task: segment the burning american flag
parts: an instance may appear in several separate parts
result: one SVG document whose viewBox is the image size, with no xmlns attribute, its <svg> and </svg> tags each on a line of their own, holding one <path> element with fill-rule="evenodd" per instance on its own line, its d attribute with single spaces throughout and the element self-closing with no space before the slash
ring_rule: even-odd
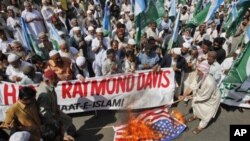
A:
<svg viewBox="0 0 250 141">
<path fill-rule="evenodd" d="M 114 137 L 114 141 L 170 141 L 176 138 L 185 130 L 186 126 L 183 121 L 178 120 L 175 118 L 171 117 L 171 116 L 168 111 L 168 107 L 162 107 L 151 110 L 148 110 L 141 113 L 135 118 L 131 118 L 128 123 L 129 124 L 125 124 L 118 126 L 114 127 L 115 135 Z"/>
</svg>

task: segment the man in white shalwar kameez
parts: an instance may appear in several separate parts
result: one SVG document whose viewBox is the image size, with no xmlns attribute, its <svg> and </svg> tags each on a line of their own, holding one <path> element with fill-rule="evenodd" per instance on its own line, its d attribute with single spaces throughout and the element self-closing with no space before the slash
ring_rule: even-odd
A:
<svg viewBox="0 0 250 141">
<path fill-rule="evenodd" d="M 24 40 L 22 36 L 21 21 L 20 17 L 17 17 L 15 14 L 13 9 L 8 9 L 8 13 L 7 24 L 8 28 L 12 31 L 15 39 L 19 41 L 23 44 L 24 44 Z"/>
<path fill-rule="evenodd" d="M 32 8 L 32 4 L 31 3 L 26 1 L 27 2 L 24 2 L 25 9 L 22 13 L 21 17 L 24 18 L 24 19 L 27 24 L 28 29 L 34 38 L 38 38 L 39 33 L 43 32 L 47 32 L 45 30 L 43 19 L 43 18 L 40 12 Z"/>
<path fill-rule="evenodd" d="M 208 124 L 211 119 L 216 115 L 218 108 L 220 104 L 220 95 L 217 91 L 217 84 L 215 80 L 209 73 L 210 65 L 205 61 L 204 61 L 197 65 L 197 71 L 195 76 L 191 78 L 193 80 L 190 84 L 188 89 L 184 92 L 184 95 L 179 97 L 181 99 L 187 98 L 192 100 L 193 116 L 189 119 L 188 120 L 189 122 L 193 121 L 200 118 L 200 122 L 197 128 L 194 129 L 192 133 L 197 134 L 203 130 Z M 188 96 L 192 91 L 193 95 L 189 96 Z"/>
</svg>

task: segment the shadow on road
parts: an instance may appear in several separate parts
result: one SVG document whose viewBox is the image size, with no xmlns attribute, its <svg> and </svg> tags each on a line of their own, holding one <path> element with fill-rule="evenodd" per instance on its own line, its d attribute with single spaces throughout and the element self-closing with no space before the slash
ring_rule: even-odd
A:
<svg viewBox="0 0 250 141">
<path fill-rule="evenodd" d="M 83 126 L 78 129 L 77 134 L 76 141 L 81 141 L 85 140 L 92 141 L 100 141 L 103 137 L 105 135 L 101 134 L 98 134 L 98 133 L 102 128 L 111 123 L 114 123 L 116 120 L 115 115 L 115 111 L 99 111 L 98 110 L 97 115 L 91 117 L 90 119 L 86 120 Z M 108 113 L 110 114 L 107 114 Z"/>
</svg>

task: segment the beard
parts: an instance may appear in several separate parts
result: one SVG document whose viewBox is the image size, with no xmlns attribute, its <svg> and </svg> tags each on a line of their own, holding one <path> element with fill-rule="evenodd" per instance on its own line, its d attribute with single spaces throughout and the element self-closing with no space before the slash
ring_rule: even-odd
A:
<svg viewBox="0 0 250 141">
<path fill-rule="evenodd" d="M 79 43 L 82 39 L 82 38 L 75 35 L 74 34 L 74 38 L 77 43 Z"/>
</svg>

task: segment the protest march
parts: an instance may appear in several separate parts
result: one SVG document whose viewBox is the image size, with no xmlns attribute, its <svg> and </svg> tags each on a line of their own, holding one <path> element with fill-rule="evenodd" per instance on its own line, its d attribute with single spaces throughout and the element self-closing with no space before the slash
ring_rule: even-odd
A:
<svg viewBox="0 0 250 141">
<path fill-rule="evenodd" d="M 79 141 L 82 133 L 73 120 L 74 116 L 82 118 L 81 113 L 93 112 L 98 118 L 98 111 L 103 111 L 108 115 L 115 111 L 127 113 L 129 117 L 121 123 L 110 126 L 114 131 L 113 141 L 169 141 L 178 139 L 190 129 L 193 136 L 206 131 L 207 127 L 220 123 L 211 121 L 220 115 L 221 107 L 233 108 L 238 110 L 242 113 L 247 113 L 250 106 L 250 0 L 245 0 L 0 0 L 0 141 Z M 183 109 L 178 109 L 179 103 L 189 107 L 191 116 L 182 113 Z M 199 121 L 195 128 L 191 127 L 189 123 Z M 98 128 L 110 128 L 102 125 Z M 107 140 L 99 138 L 94 140 Z"/>
</svg>

